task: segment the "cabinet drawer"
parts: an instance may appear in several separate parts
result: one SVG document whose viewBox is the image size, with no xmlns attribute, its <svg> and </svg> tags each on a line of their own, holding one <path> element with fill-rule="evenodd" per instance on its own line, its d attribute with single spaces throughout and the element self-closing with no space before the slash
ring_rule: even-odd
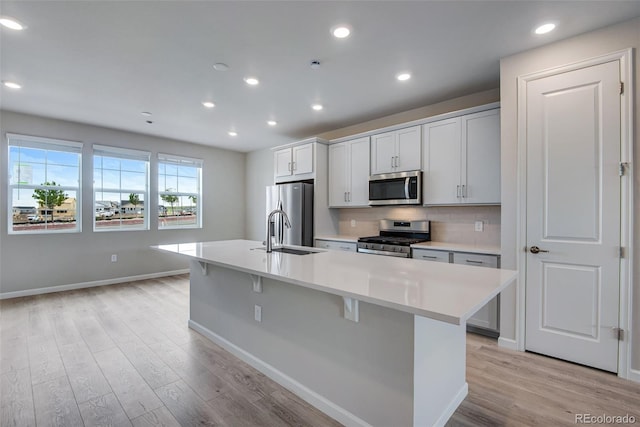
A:
<svg viewBox="0 0 640 427">
<path fill-rule="evenodd" d="M 429 261 L 449 263 L 450 261 L 450 253 L 446 251 L 431 250 L 425 249 L 412 249 L 412 258 Z"/>
<path fill-rule="evenodd" d="M 357 252 L 357 244 L 352 242 L 333 241 L 327 240 L 315 240 L 315 247 L 331 250 L 338 250 L 352 252 Z"/>
<path fill-rule="evenodd" d="M 463 253 L 453 252 L 453 263 L 493 268 L 499 268 L 499 256 L 493 255 L 478 254 L 468 253 Z"/>
</svg>

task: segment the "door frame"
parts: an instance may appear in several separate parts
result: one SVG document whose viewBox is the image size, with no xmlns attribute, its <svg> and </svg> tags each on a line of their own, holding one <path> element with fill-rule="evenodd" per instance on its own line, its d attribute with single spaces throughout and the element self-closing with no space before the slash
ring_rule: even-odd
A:
<svg viewBox="0 0 640 427">
<path fill-rule="evenodd" d="M 526 237 L 527 219 L 527 160 L 526 127 L 527 83 L 534 80 L 613 61 L 620 61 L 620 77 L 624 85 L 624 91 L 621 97 L 621 162 L 626 162 L 625 179 L 621 179 L 621 204 L 620 208 L 621 232 L 621 245 L 625 254 L 620 260 L 620 301 L 619 324 L 624 330 L 624 339 L 619 341 L 618 354 L 618 377 L 640 381 L 640 372 L 632 370 L 630 365 L 632 347 L 632 315 L 633 311 L 632 286 L 634 249 L 633 244 L 633 210 L 634 206 L 633 169 L 633 138 L 634 134 L 633 123 L 634 113 L 633 48 L 629 48 L 588 59 L 524 75 L 517 76 L 517 134 L 517 190 L 516 259 L 518 274 L 516 290 L 516 319 L 515 338 L 517 351 L 525 351 L 525 323 L 526 315 L 525 297 L 527 265 Z"/>
</svg>

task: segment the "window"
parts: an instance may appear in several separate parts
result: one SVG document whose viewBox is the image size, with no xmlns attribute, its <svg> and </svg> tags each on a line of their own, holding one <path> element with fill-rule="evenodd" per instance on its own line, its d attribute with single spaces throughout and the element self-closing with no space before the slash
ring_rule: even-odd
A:
<svg viewBox="0 0 640 427">
<path fill-rule="evenodd" d="M 8 230 L 10 234 L 27 233 L 60 232 L 80 232 L 81 160 L 82 143 L 13 134 L 8 134 L 9 166 L 9 188 L 8 195 L 9 201 Z"/>
<path fill-rule="evenodd" d="M 141 230 L 148 230 L 149 218 L 148 209 L 149 165 L 150 153 L 141 151 L 98 145 L 94 145 L 93 165 L 94 185 L 94 231 Z"/>
<path fill-rule="evenodd" d="M 164 154 L 158 154 L 158 223 L 159 229 L 182 228 L 201 228 L 202 201 L 201 186 L 202 160 L 187 158 Z"/>
</svg>

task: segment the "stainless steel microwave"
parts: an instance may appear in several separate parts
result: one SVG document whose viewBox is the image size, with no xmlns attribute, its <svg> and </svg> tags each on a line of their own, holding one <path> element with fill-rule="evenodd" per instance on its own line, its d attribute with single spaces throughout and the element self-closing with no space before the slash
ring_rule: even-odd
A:
<svg viewBox="0 0 640 427">
<path fill-rule="evenodd" d="M 422 202 L 421 198 L 422 192 L 422 171 L 411 171 L 409 172 L 403 172 L 373 175 L 369 179 L 369 205 L 381 206 L 384 205 L 420 205 Z"/>
</svg>

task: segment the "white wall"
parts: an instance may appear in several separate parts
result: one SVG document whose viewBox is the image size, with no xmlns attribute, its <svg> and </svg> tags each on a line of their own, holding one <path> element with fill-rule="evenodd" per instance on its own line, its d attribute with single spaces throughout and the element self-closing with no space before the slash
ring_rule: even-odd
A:
<svg viewBox="0 0 640 427">
<path fill-rule="evenodd" d="M 270 148 L 246 153 L 246 181 L 247 185 L 246 194 L 246 238 L 252 240 L 264 241 L 266 236 L 266 192 L 265 187 L 274 184 L 273 158 L 273 153 Z"/>
<path fill-rule="evenodd" d="M 502 199 L 502 217 L 501 228 L 502 264 L 503 268 L 516 268 L 517 172 L 517 76 L 580 61 L 631 47 L 635 48 L 635 116 L 634 165 L 640 164 L 640 148 L 637 143 L 637 131 L 640 120 L 640 110 L 638 88 L 640 81 L 640 63 L 638 48 L 640 48 L 640 18 L 636 19 L 505 58 L 501 60 L 501 81 Z M 634 268 L 633 283 L 635 299 L 634 304 L 635 309 L 633 323 L 636 327 L 633 336 L 634 347 L 632 361 L 632 367 L 636 370 L 640 369 L 640 326 L 640 312 L 640 224 L 640 172 L 636 165 L 635 170 L 634 241 L 637 247 L 633 261 Z M 516 295 L 515 286 L 502 293 L 501 306 L 501 336 L 508 339 L 515 339 L 516 324 L 515 319 Z"/>
<path fill-rule="evenodd" d="M 188 261 L 150 250 L 148 246 L 165 243 L 243 238 L 245 234 L 245 154 L 183 142 L 99 127 L 5 111 L 0 111 L 1 155 L 0 175 L 2 179 L 0 194 L 0 292 L 3 293 L 113 279 L 188 268 Z M 174 154 L 203 159 L 203 229 L 157 230 L 157 217 L 151 214 L 149 231 L 93 232 L 92 181 L 92 143 L 146 150 L 152 152 L 151 175 L 151 205 L 148 212 L 157 212 L 157 194 L 153 190 L 157 181 L 156 157 L 158 152 Z M 38 234 L 24 235 L 8 234 L 6 185 L 7 169 L 7 132 L 83 142 L 82 196 L 82 232 L 70 234 Z M 110 263 L 111 253 L 118 253 L 118 262 Z"/>
</svg>

